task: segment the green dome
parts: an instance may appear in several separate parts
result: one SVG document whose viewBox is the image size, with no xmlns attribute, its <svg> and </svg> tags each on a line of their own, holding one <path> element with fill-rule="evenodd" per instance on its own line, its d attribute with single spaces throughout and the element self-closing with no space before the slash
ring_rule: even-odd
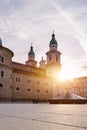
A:
<svg viewBox="0 0 87 130">
<path fill-rule="evenodd" d="M 55 39 L 55 34 L 52 34 L 52 38 L 50 42 L 50 45 L 55 44 L 57 45 L 57 41 Z"/>
<path fill-rule="evenodd" d="M 0 46 L 2 46 L 2 41 L 0 37 Z"/>
<path fill-rule="evenodd" d="M 28 54 L 29 55 L 35 55 L 34 50 L 33 52 L 33 48 L 32 45 Z"/>
</svg>

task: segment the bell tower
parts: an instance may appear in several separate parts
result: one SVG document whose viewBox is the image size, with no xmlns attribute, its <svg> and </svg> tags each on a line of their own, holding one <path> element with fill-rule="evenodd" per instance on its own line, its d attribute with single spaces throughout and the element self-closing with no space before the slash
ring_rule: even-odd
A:
<svg viewBox="0 0 87 130">
<path fill-rule="evenodd" d="M 46 62 L 43 58 L 42 56 L 41 62 L 40 60 L 39 65 L 40 63 L 39 68 L 41 68 L 45 69 L 46 67 L 45 66 L 45 62 Z"/>
<path fill-rule="evenodd" d="M 61 52 L 57 50 L 58 44 L 55 38 L 54 30 L 52 36 L 52 37 L 49 44 L 49 50 L 46 54 L 47 60 L 47 74 L 52 77 L 57 75 L 55 74 L 57 73 L 58 74 L 61 68 L 60 60 Z"/>
<path fill-rule="evenodd" d="M 31 44 L 30 50 L 28 54 L 28 60 L 26 62 L 27 65 L 33 67 L 37 67 L 37 62 L 35 60 L 35 54 L 33 50 L 33 46 Z"/>
</svg>

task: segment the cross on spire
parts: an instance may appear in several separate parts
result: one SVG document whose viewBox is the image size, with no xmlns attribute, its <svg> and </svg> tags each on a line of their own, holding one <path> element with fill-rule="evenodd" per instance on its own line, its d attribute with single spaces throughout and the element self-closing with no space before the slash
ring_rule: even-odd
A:
<svg viewBox="0 0 87 130">
<path fill-rule="evenodd" d="M 32 47 L 32 42 L 31 45 Z"/>
<path fill-rule="evenodd" d="M 53 29 L 53 33 L 54 35 L 54 31 Z"/>
</svg>

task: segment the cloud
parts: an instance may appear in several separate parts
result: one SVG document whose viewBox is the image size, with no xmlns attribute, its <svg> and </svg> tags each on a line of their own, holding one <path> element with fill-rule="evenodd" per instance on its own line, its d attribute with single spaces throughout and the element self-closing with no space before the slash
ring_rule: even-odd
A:
<svg viewBox="0 0 87 130">
<path fill-rule="evenodd" d="M 87 28 L 87 1 L 85 0 L 79 0 L 79 2 L 75 0 L 49 0 L 51 1 L 43 0 L 38 0 L 38 2 L 34 0 L 8 0 L 4 0 L 0 2 L 0 35 L 3 39 L 1 40 L 4 40 L 4 45 L 5 45 L 14 51 L 15 55 L 14 59 L 18 61 L 25 62 L 26 59 L 23 57 L 27 58 L 27 54 L 32 41 L 35 50 L 36 58 L 39 62 L 43 54 L 45 58 L 45 54 L 49 49 L 49 42 L 51 38 L 52 30 L 54 29 L 55 31 L 56 39 L 58 42 L 58 48 L 62 53 L 62 58 L 64 62 L 63 63 L 67 60 L 76 62 L 80 59 L 83 64 L 83 60 L 87 52 L 87 36 L 86 38 Z M 86 64 L 84 61 L 84 65 Z"/>
<path fill-rule="evenodd" d="M 75 17 L 76 16 L 72 15 L 74 14 L 68 11 L 63 9 L 62 6 L 59 6 L 54 3 L 53 4 L 58 13 L 59 15 L 59 12 L 61 16 L 62 15 L 65 19 L 66 21 L 67 19 L 68 24 L 71 26 L 72 30 L 73 31 L 69 33 L 71 33 L 71 36 L 72 34 L 74 38 L 75 37 L 80 43 L 83 47 L 86 53 L 87 51 L 86 47 L 87 49 L 87 39 L 86 35 L 82 29 L 81 29 L 79 24 L 76 22 Z"/>
</svg>

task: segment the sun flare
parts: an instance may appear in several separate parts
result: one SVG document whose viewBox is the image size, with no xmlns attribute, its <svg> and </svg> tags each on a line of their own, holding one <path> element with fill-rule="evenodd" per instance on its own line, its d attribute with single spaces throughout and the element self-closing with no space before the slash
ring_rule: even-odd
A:
<svg viewBox="0 0 87 130">
<path fill-rule="evenodd" d="M 72 65 L 70 64 L 68 65 L 66 65 L 62 66 L 61 71 L 59 75 L 59 78 L 62 80 L 73 80 L 73 78 L 78 76 L 78 72 L 79 70 L 78 66 L 77 66 L 73 64 Z"/>
<path fill-rule="evenodd" d="M 74 80 L 72 79 L 79 76 L 79 73 L 80 69 L 77 65 L 73 64 L 66 64 L 61 67 L 61 71 L 59 72 L 56 71 L 58 70 L 53 70 L 52 75 L 52 77 L 59 81 L 60 80 L 61 81 Z"/>
</svg>

